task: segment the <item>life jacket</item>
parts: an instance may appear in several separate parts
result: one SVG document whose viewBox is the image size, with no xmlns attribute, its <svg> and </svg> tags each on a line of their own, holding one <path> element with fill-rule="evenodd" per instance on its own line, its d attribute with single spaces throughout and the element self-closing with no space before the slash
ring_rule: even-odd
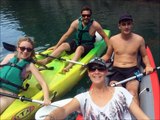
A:
<svg viewBox="0 0 160 120">
<path fill-rule="evenodd" d="M 20 89 L 23 89 L 22 85 L 23 86 L 24 79 L 22 75 L 22 72 L 24 68 L 25 68 L 27 64 L 30 64 L 30 62 L 26 60 L 22 59 L 24 60 L 18 61 L 18 59 L 15 55 L 7 64 L 3 65 L 1 65 L 2 68 L 0 70 L 0 88 L 7 90 L 14 93 L 18 94 Z"/>
<path fill-rule="evenodd" d="M 96 35 L 95 37 L 95 35 L 93 36 L 92 37 L 89 33 L 89 29 L 92 24 L 94 20 L 90 20 L 90 21 L 87 25 L 83 27 L 82 22 L 82 17 L 81 17 L 77 20 L 79 20 L 78 29 L 76 35 L 76 41 L 77 45 L 85 44 L 88 45 L 94 45 Z"/>
</svg>

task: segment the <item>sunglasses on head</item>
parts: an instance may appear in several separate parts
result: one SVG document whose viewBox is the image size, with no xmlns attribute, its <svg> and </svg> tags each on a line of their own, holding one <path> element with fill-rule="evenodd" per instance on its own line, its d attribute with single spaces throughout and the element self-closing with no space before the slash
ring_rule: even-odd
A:
<svg viewBox="0 0 160 120">
<path fill-rule="evenodd" d="M 89 14 L 82 14 L 82 17 L 87 17 L 85 16 L 89 17 L 92 15 Z"/>
<path fill-rule="evenodd" d="M 28 52 L 32 52 L 34 50 L 31 48 L 23 47 L 19 47 L 22 52 L 24 52 L 26 50 Z"/>
<path fill-rule="evenodd" d="M 103 72 L 107 70 L 108 69 L 104 66 L 100 65 L 89 65 L 88 67 L 88 71 L 93 72 L 97 70 L 101 72 Z"/>
</svg>

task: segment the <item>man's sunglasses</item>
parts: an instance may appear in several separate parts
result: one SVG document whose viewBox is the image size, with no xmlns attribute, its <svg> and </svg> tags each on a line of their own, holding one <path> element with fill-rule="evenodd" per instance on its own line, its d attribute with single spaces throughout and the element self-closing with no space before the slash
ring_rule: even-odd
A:
<svg viewBox="0 0 160 120">
<path fill-rule="evenodd" d="M 85 16 L 90 17 L 92 16 L 89 14 L 82 14 L 82 17 L 87 17 Z"/>
<path fill-rule="evenodd" d="M 34 50 L 32 48 L 20 47 L 19 47 L 22 52 L 24 52 L 26 50 L 28 52 L 32 52 Z"/>
<path fill-rule="evenodd" d="M 89 65 L 88 67 L 88 71 L 92 72 L 96 71 L 96 69 L 101 72 L 103 72 L 107 70 L 108 69 L 104 66 L 100 65 Z"/>
</svg>

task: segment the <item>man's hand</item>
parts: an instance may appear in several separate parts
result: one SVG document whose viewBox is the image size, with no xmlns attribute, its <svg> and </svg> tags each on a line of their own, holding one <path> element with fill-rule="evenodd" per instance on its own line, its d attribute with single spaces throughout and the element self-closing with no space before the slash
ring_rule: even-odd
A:
<svg viewBox="0 0 160 120">
<path fill-rule="evenodd" d="M 153 72 L 153 68 L 150 66 L 146 66 L 146 69 L 145 67 L 144 71 L 146 74 L 146 75 L 152 72 Z"/>
</svg>

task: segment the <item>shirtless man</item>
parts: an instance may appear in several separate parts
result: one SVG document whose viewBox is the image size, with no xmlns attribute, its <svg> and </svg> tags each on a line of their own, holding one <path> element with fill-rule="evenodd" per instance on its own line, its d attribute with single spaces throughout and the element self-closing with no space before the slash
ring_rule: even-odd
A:
<svg viewBox="0 0 160 120">
<path fill-rule="evenodd" d="M 64 51 L 71 53 L 75 52 L 75 54 L 72 59 L 73 61 L 77 61 L 80 57 L 86 55 L 90 50 L 94 48 L 95 36 L 95 32 L 97 31 L 102 37 L 105 41 L 107 45 L 108 41 L 108 38 L 100 24 L 96 21 L 92 19 L 91 20 L 92 11 L 88 6 L 84 6 L 81 11 L 81 16 L 77 19 L 72 22 L 68 30 L 61 38 L 57 44 L 51 48 L 49 48 L 53 50 L 53 52 L 50 56 L 57 57 Z M 65 42 L 68 38 L 75 30 L 76 32 L 76 38 L 70 42 Z M 38 63 L 42 64 L 46 64 L 49 63 L 52 59 L 53 58 L 49 57 L 48 58 L 38 61 Z M 64 68 L 63 71 L 66 72 L 72 67 L 73 63 L 69 63 L 69 65 Z"/>
<path fill-rule="evenodd" d="M 132 16 L 130 15 L 124 15 L 120 17 L 118 27 L 121 32 L 119 34 L 115 35 L 110 38 L 109 43 L 108 49 L 106 53 L 102 58 L 103 59 L 106 61 L 110 58 L 113 52 L 114 52 L 114 56 L 113 69 L 115 72 L 111 77 L 110 85 L 116 82 L 130 77 L 134 75 L 134 74 L 138 69 L 138 64 L 137 60 L 139 50 L 142 57 L 142 59 L 145 65 L 145 69 L 144 70 L 146 73 L 147 74 L 153 71 L 153 69 L 150 64 L 146 53 L 145 46 L 145 42 L 143 37 L 139 35 L 132 32 L 133 22 Z M 139 80 L 133 80 L 128 82 L 125 85 L 126 89 L 134 96 L 135 101 L 139 104 L 138 95 Z"/>
</svg>

